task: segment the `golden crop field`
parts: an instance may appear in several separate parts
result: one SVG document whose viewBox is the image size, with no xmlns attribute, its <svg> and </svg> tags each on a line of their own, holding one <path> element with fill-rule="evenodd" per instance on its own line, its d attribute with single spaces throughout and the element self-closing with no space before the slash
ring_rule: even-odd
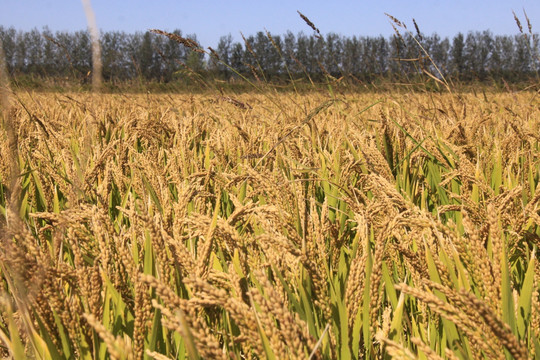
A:
<svg viewBox="0 0 540 360">
<path fill-rule="evenodd" d="M 239 95 L 38 93 L 11 93 L 11 109 L 4 111 L 0 150 L 0 279 L 0 353 L 18 359 L 364 359 L 525 359 L 540 356 L 540 267 L 537 260 L 540 238 L 540 99 L 538 92 L 405 93 L 401 92 L 346 94 L 314 92 L 302 94 L 267 91 Z"/>
</svg>

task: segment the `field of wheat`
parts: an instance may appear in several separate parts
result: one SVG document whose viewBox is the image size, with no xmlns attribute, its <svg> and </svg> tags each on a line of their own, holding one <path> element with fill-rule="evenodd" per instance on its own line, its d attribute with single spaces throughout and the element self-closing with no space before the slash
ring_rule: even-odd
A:
<svg viewBox="0 0 540 360">
<path fill-rule="evenodd" d="M 428 93 L 300 94 L 268 92 L 236 95 L 127 95 L 10 93 L 10 107 L 5 103 L 0 141 L 0 288 L 0 354 L 12 358 L 75 359 L 357 359 L 365 358 L 448 359 L 525 359 L 540 356 L 540 267 L 537 260 L 540 238 L 540 97 L 535 92 L 446 94 Z"/>
</svg>

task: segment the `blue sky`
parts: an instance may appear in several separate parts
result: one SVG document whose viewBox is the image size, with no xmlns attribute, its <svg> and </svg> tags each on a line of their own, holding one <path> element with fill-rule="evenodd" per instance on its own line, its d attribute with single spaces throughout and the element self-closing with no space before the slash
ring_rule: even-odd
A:
<svg viewBox="0 0 540 360">
<path fill-rule="evenodd" d="M 222 35 L 231 34 L 236 41 L 240 39 L 239 32 L 249 35 L 265 29 L 274 34 L 283 34 L 288 30 L 310 34 L 311 31 L 299 17 L 296 11 L 300 11 L 310 18 L 323 33 L 333 32 L 345 35 L 390 35 L 393 31 L 384 13 L 389 13 L 412 27 L 412 18 L 415 18 L 422 31 L 428 34 L 435 32 L 443 36 L 452 36 L 459 32 L 488 29 L 497 34 L 514 34 L 518 31 L 512 15 L 513 9 L 524 23 L 523 8 L 527 11 L 535 32 L 540 32 L 540 0 L 449 0 L 413 1 L 409 0 L 347 1 L 323 1 L 317 0 L 303 1 L 248 1 L 226 0 L 221 1 L 199 0 L 178 1 L 168 0 L 92 0 L 98 26 L 102 30 L 144 31 L 153 28 L 171 31 L 178 28 L 185 34 L 196 34 L 202 46 L 215 46 Z M 0 25 L 26 30 L 47 26 L 52 30 L 82 30 L 87 26 L 81 0 L 0 0 Z"/>
</svg>

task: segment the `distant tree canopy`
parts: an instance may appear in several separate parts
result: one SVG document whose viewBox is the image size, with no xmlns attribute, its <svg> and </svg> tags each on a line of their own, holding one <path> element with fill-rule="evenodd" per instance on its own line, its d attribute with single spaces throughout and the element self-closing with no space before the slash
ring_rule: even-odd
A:
<svg viewBox="0 0 540 360">
<path fill-rule="evenodd" d="M 187 76 L 188 72 L 196 72 L 224 80 L 230 80 L 241 76 L 266 81 L 280 81 L 289 79 L 306 78 L 318 82 L 326 77 L 345 78 L 369 82 L 376 78 L 401 79 L 427 72 L 437 77 L 442 75 L 467 81 L 497 79 L 513 82 L 537 77 L 540 66 L 539 34 L 493 35 L 490 31 L 461 33 L 451 38 L 441 38 L 438 34 L 427 35 L 419 34 L 415 37 L 409 34 L 377 37 L 356 36 L 348 37 L 330 33 L 324 36 L 287 33 L 281 36 L 262 32 L 244 38 L 242 43 L 233 41 L 231 35 L 223 36 L 210 56 L 194 51 L 167 37 L 149 32 L 129 33 L 114 31 L 101 34 L 104 80 L 115 83 L 138 78 L 152 81 L 169 82 Z M 91 46 L 89 34 L 85 31 L 52 33 L 47 27 L 40 31 L 36 29 L 26 32 L 0 26 L 0 34 L 10 74 L 16 78 L 22 75 L 42 77 L 74 78 L 84 82 L 91 70 Z M 197 42 L 196 35 L 185 36 Z M 174 34 L 183 36 L 179 29 Z"/>
</svg>

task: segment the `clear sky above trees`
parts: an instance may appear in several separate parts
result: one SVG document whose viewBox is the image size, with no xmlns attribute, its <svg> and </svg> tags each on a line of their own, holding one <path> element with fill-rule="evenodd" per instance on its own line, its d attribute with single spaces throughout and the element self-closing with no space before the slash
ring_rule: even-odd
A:
<svg viewBox="0 0 540 360">
<path fill-rule="evenodd" d="M 452 36 L 461 31 L 466 33 L 470 30 L 490 30 L 495 34 L 516 34 L 518 30 L 513 19 L 512 10 L 523 20 L 523 9 L 526 10 L 535 31 L 540 28 L 540 0 L 472 0 L 418 1 L 387 0 L 381 1 L 322 1 L 318 0 L 300 1 L 247 1 L 231 0 L 227 1 L 131 0 L 92 0 L 99 27 L 104 31 L 121 30 L 128 32 L 143 31 L 153 27 L 168 30 L 181 29 L 183 33 L 195 34 L 203 46 L 216 46 L 221 36 L 230 33 L 236 41 L 240 39 L 239 32 L 249 35 L 265 29 L 275 34 L 284 34 L 288 29 L 295 33 L 302 30 L 309 34 L 310 30 L 298 16 L 296 10 L 303 12 L 319 27 L 322 33 L 334 32 L 345 36 L 358 35 L 367 36 L 390 35 L 393 31 L 384 13 L 389 13 L 411 26 L 413 16 L 423 32 L 429 34 L 436 32 L 442 36 Z M 0 25 L 25 30 L 47 26 L 53 31 L 60 30 L 72 31 L 86 29 L 86 21 L 81 2 L 76 0 L 0 0 Z"/>
</svg>

